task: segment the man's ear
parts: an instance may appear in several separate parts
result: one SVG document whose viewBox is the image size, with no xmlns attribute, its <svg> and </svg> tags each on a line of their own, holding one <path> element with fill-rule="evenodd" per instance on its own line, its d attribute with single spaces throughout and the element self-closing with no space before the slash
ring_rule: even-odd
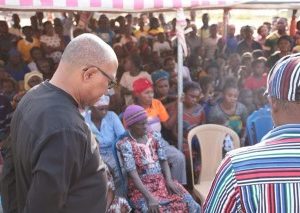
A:
<svg viewBox="0 0 300 213">
<path fill-rule="evenodd" d="M 273 112 L 274 113 L 278 112 L 280 107 L 279 103 L 275 100 L 270 97 L 268 97 L 268 100 L 270 105 Z"/>
<path fill-rule="evenodd" d="M 84 81 L 88 81 L 89 80 L 93 77 L 94 77 L 95 73 L 96 75 L 97 73 L 98 72 L 96 68 L 90 67 L 92 68 L 90 68 L 83 72 L 82 77 Z"/>
</svg>

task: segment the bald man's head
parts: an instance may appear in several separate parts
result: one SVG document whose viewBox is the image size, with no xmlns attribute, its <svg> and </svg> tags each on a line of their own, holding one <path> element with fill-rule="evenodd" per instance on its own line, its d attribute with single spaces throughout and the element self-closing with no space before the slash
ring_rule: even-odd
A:
<svg viewBox="0 0 300 213">
<path fill-rule="evenodd" d="M 92 65 L 101 68 L 109 66 L 110 68 L 108 71 L 112 73 L 116 71 L 118 64 L 117 58 L 112 48 L 101 39 L 97 36 L 89 33 L 85 33 L 75 38 L 69 43 L 65 49 L 61 59 L 61 62 L 70 66 L 75 67 L 81 67 L 88 66 Z"/>
<path fill-rule="evenodd" d="M 88 106 L 92 106 L 102 95 L 106 93 L 109 86 L 114 84 L 118 63 L 117 58 L 112 48 L 101 39 L 95 35 L 86 33 L 74 38 L 67 46 L 62 56 L 61 61 L 55 73 L 50 82 L 51 83 L 69 93 L 77 102 L 81 108 Z"/>
</svg>

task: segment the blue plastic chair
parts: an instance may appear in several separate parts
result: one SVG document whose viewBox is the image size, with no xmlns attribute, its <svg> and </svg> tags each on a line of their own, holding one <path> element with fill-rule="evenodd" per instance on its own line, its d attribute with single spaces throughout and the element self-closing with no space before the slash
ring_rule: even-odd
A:
<svg viewBox="0 0 300 213">
<path fill-rule="evenodd" d="M 118 141 L 127 136 L 129 136 L 129 134 L 127 131 L 117 139 L 113 144 L 112 148 L 114 157 L 116 161 L 118 169 L 118 172 L 121 178 L 122 185 L 123 189 L 123 191 L 125 194 L 125 199 L 127 200 L 133 211 L 134 213 L 134 207 L 131 202 L 127 195 L 128 189 L 127 180 L 127 176 L 126 172 L 123 168 L 123 164 L 119 151 L 116 146 Z"/>
<path fill-rule="evenodd" d="M 260 142 L 263 136 L 264 136 L 274 127 L 271 115 L 271 111 L 270 107 L 266 105 L 267 106 L 263 107 L 256 111 L 251 114 L 247 119 L 246 127 L 249 141 L 249 145 L 253 145 Z"/>
</svg>

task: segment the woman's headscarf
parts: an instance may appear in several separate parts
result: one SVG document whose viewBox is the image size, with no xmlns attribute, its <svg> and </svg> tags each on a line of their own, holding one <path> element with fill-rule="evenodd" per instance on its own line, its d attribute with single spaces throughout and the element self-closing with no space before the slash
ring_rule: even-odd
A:
<svg viewBox="0 0 300 213">
<path fill-rule="evenodd" d="M 136 80 L 133 83 L 133 93 L 135 94 L 139 94 L 146 90 L 146 89 L 151 88 L 153 87 L 151 82 L 146 78 L 140 78 Z"/>
</svg>

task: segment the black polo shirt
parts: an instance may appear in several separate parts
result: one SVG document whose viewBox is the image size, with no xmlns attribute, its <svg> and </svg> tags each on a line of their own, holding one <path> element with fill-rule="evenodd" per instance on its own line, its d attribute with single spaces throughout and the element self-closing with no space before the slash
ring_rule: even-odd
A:
<svg viewBox="0 0 300 213">
<path fill-rule="evenodd" d="M 94 213 L 105 212 L 106 206 L 106 176 L 103 163 L 100 157 L 97 144 L 78 109 L 77 103 L 70 95 L 46 81 L 31 90 L 23 97 L 16 110 L 12 119 L 11 126 L 11 143 L 12 157 L 16 183 L 16 192 L 17 212 L 40 213 L 54 213 L 58 212 L 62 213 Z"/>
</svg>

